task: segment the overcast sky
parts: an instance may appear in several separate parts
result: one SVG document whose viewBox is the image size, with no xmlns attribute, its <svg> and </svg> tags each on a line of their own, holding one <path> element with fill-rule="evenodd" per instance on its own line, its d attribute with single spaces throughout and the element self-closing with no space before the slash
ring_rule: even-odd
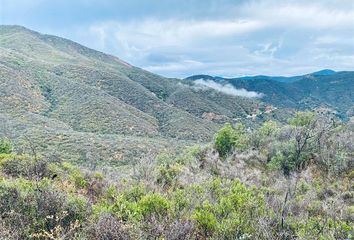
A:
<svg viewBox="0 0 354 240">
<path fill-rule="evenodd" d="M 134 65 L 165 76 L 174 77 L 184 77 L 195 74 L 209 74 L 229 77 L 233 76 L 265 74 L 270 75 L 293 75 L 311 72 L 326 68 L 337 70 L 354 70 L 354 0 L 348 0 L 179 0 L 59 0 L 0 0 L 0 23 L 21 25 L 43 33 L 53 34 L 70 39 L 90 47 L 116 56 Z"/>
</svg>

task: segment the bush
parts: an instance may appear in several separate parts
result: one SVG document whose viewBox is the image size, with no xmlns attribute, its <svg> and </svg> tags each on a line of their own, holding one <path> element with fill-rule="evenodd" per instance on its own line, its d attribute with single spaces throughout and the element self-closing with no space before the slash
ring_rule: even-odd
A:
<svg viewBox="0 0 354 240">
<path fill-rule="evenodd" d="M 216 135 L 215 142 L 215 147 L 216 149 L 219 153 L 220 157 L 224 157 L 228 154 L 230 153 L 234 146 L 234 140 L 235 132 L 231 125 L 232 124 L 225 124 L 223 128 L 220 129 Z"/>
<path fill-rule="evenodd" d="M 48 180 L 43 180 L 35 183 L 27 180 L 19 179 L 8 181 L 0 180 L 0 214 L 3 218 L 5 226 L 9 226 L 16 225 L 18 232 L 22 239 L 27 239 L 30 235 L 34 236 L 46 234 L 60 229 L 64 232 L 68 231 L 75 222 L 86 219 L 89 211 L 86 200 L 74 198 L 70 198 L 62 191 L 53 187 Z"/>
<path fill-rule="evenodd" d="M 177 184 L 177 178 L 181 171 L 181 166 L 177 163 L 173 164 L 168 164 L 160 165 L 159 168 L 159 172 L 157 180 L 158 183 L 163 185 L 165 188 L 165 186 L 169 187 L 174 186 Z"/>
<path fill-rule="evenodd" d="M 149 194 L 147 195 L 142 197 L 140 201 L 138 202 L 138 206 L 141 210 L 141 212 L 144 217 L 148 217 L 152 215 L 153 215 L 159 218 L 166 216 L 167 213 L 171 206 L 170 202 L 165 198 L 159 194 Z"/>
<path fill-rule="evenodd" d="M 220 129 L 216 135 L 215 140 L 215 147 L 221 157 L 224 158 L 235 148 L 242 150 L 247 146 L 247 139 L 245 127 L 241 124 L 240 123 L 235 126 L 235 128 L 232 127 L 231 124 L 227 123 L 224 127 Z"/>
<path fill-rule="evenodd" d="M 264 122 L 262 126 L 260 127 L 258 131 L 260 136 L 263 137 L 269 137 L 275 134 L 276 134 L 277 130 L 278 130 L 277 123 L 273 121 L 269 120 L 271 121 L 268 121 Z"/>
<path fill-rule="evenodd" d="M 0 154 L 10 154 L 12 152 L 13 148 L 11 143 L 8 139 L 4 138 L 2 139 L 0 139 Z"/>
<path fill-rule="evenodd" d="M 26 155 L 20 155 L 12 154 L 2 158 L 0 164 L 3 172 L 8 175 L 14 177 L 24 177 L 28 179 L 34 179 L 39 180 L 45 178 L 52 178 L 53 173 L 50 169 L 48 164 L 46 160 L 40 159 L 34 159 L 33 157 Z"/>
<path fill-rule="evenodd" d="M 218 225 L 216 216 L 212 213 L 212 205 L 207 202 L 202 205 L 202 206 L 195 210 L 194 214 L 192 216 L 194 220 L 196 220 L 199 230 L 200 228 L 201 233 L 205 238 L 209 237 L 213 235 L 217 229 Z"/>
<path fill-rule="evenodd" d="M 291 126 L 300 127 L 306 126 L 311 124 L 315 118 L 315 114 L 312 112 L 297 112 L 294 118 L 290 119 L 289 122 L 289 123 Z"/>
<path fill-rule="evenodd" d="M 104 240 L 110 239 L 119 240 L 126 240 L 133 239 L 129 231 L 129 226 L 125 225 L 122 221 L 119 221 L 116 217 L 109 213 L 102 213 L 99 217 L 98 221 L 93 223 L 89 228 L 88 230 L 89 234 L 89 239 Z"/>
</svg>

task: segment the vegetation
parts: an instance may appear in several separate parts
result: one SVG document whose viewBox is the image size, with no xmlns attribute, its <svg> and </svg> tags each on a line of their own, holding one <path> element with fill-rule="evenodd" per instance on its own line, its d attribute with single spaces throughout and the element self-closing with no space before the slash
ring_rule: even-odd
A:
<svg viewBox="0 0 354 240">
<path fill-rule="evenodd" d="M 212 140 L 215 133 L 223 124 L 241 122 L 247 128 L 254 128 L 269 120 L 285 123 L 288 117 L 292 115 L 295 108 L 308 109 L 319 108 L 318 111 L 329 111 L 341 116 L 345 114 L 349 120 L 353 99 L 345 92 L 352 92 L 352 72 L 336 73 L 331 75 L 300 79 L 301 84 L 296 81 L 289 85 L 268 80 L 250 80 L 230 81 L 237 87 L 264 93 L 264 98 L 256 99 L 227 95 L 212 89 L 202 89 L 194 86 L 192 81 L 165 78 L 132 66 L 117 58 L 98 52 L 62 38 L 41 34 L 19 26 L 0 26 L 1 59 L 0 64 L 0 136 L 10 137 L 18 148 L 28 148 L 28 138 L 36 144 L 37 152 L 48 158 L 54 156 L 94 166 L 108 162 L 116 166 L 138 161 L 141 156 L 151 155 L 155 157 L 158 152 L 166 148 L 177 151 L 185 146 L 200 142 L 206 143 Z M 322 99 L 319 95 L 320 91 L 326 93 Z M 333 96 L 342 96 L 339 100 Z M 27 150 L 17 149 L 21 152 Z"/>
<path fill-rule="evenodd" d="M 227 123 L 224 127 L 219 130 L 216 136 L 215 141 L 215 147 L 221 157 L 226 157 L 234 148 L 240 150 L 244 149 L 246 147 L 247 141 L 246 131 L 244 126 L 241 123 L 237 124 L 235 128 L 232 127 L 231 124 Z"/>
<path fill-rule="evenodd" d="M 0 139 L 0 154 L 10 154 L 12 151 L 12 147 L 11 143 L 8 139 L 4 138 L 5 139 Z"/>
<path fill-rule="evenodd" d="M 354 91 L 354 86 L 353 82 L 354 76 L 354 71 L 348 71 L 336 72 L 329 70 L 322 71 L 308 74 L 302 76 L 286 77 L 256 76 L 251 77 L 229 78 L 214 77 L 206 75 L 197 75 L 186 78 L 190 81 L 201 79 L 218 82 L 222 81 L 231 84 L 237 88 L 243 88 L 251 91 L 255 91 L 263 93 L 262 101 L 277 107 L 293 108 L 300 109 L 315 110 L 322 113 L 336 116 L 346 120 L 353 116 L 353 97 L 350 93 Z"/>
<path fill-rule="evenodd" d="M 13 153 L 7 150 L 13 148 L 8 140 L 1 140 L 1 149 L 6 149 L 0 155 L 0 213 L 1 217 L 0 234 L 7 239 L 351 239 L 354 233 L 353 213 L 353 135 L 354 123 L 341 124 L 307 112 L 299 112 L 287 125 L 281 126 L 274 122 L 266 122 L 257 129 L 246 131 L 242 125 L 225 125 L 216 135 L 214 144 L 188 148 L 180 154 L 162 154 L 154 159 L 143 159 L 137 163 L 132 174 L 117 181 L 101 173 L 76 166 L 58 159 L 46 158 L 33 153 Z"/>
<path fill-rule="evenodd" d="M 290 83 L 274 82 L 270 79 L 260 80 L 230 79 L 234 86 L 264 93 L 264 99 L 253 99 L 231 96 L 209 89 L 199 89 L 190 81 L 164 78 L 132 66 L 115 57 L 92 50 L 65 39 L 40 34 L 18 26 L 0 26 L 0 239 L 227 239 L 352 239 L 354 235 L 354 172 L 353 168 L 354 150 L 354 123 L 350 119 L 353 100 L 349 93 L 352 88 L 352 72 L 333 73 L 327 76 L 306 76 Z M 318 112 L 294 112 L 298 109 L 314 109 Z M 342 122 L 335 116 L 339 116 L 347 121 Z"/>
</svg>

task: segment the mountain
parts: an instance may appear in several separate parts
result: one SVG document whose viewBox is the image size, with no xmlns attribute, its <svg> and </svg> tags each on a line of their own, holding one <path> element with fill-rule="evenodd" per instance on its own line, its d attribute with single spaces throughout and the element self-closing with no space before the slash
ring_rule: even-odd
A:
<svg viewBox="0 0 354 240">
<path fill-rule="evenodd" d="M 28 149 L 17 149 L 24 152 L 29 150 L 48 155 L 52 158 L 64 158 L 73 162 L 80 162 L 91 165 L 104 164 L 111 166 L 121 165 L 139 160 L 142 156 L 154 155 L 162 151 L 175 151 L 184 146 L 211 140 L 217 130 L 226 122 L 241 122 L 251 127 L 270 119 L 285 122 L 296 109 L 317 109 L 321 111 L 335 111 L 344 118 L 353 114 L 353 72 L 333 72 L 329 70 L 303 76 L 294 82 L 286 83 L 260 77 L 253 79 L 210 77 L 205 75 L 182 80 L 163 77 L 133 66 L 116 57 L 96 51 L 64 38 L 39 33 L 20 26 L 4 26 L 0 27 L 0 137 L 7 137 L 16 141 L 16 145 Z M 223 88 L 228 83 L 226 89 L 216 89 L 212 87 L 198 84 L 194 81 L 201 78 L 214 82 Z"/>
<path fill-rule="evenodd" d="M 347 71 L 337 72 L 328 69 L 308 74 L 302 76 L 286 77 L 257 76 L 251 77 L 229 78 L 214 77 L 206 75 L 196 75 L 186 78 L 187 81 L 195 81 L 199 80 L 212 81 L 223 84 L 230 84 L 236 88 L 242 88 L 248 91 L 256 91 L 264 94 L 262 101 L 278 107 L 313 110 L 321 112 L 333 113 L 343 119 L 347 119 L 353 115 L 354 97 L 354 71 Z"/>
<path fill-rule="evenodd" d="M 237 78 L 237 79 L 250 80 L 271 80 L 279 82 L 293 82 L 301 79 L 307 76 L 323 76 L 336 74 L 336 71 L 334 71 L 330 69 L 324 69 L 319 71 L 303 75 L 286 77 L 284 76 L 269 76 L 263 75 L 249 76 L 245 76 Z M 236 79 L 234 78 L 225 78 L 217 76 L 203 75 L 192 75 L 194 76 L 187 77 L 186 80 L 195 80 L 200 79 L 209 80 L 220 81 L 230 79 Z"/>
<path fill-rule="evenodd" d="M 216 130 L 225 122 L 242 121 L 248 125 L 256 124 L 266 119 L 286 120 L 288 116 L 281 110 L 250 119 L 245 117 L 252 115 L 260 106 L 267 107 L 259 99 L 228 95 L 212 89 L 198 88 L 183 80 L 165 78 L 133 66 L 116 57 L 93 50 L 66 39 L 36 32 L 20 26 L 0 26 L 0 136 L 6 136 L 19 142 L 19 146 L 35 147 L 39 153 L 51 154 L 77 161 L 90 163 L 104 159 L 118 165 L 138 158 L 144 154 L 154 154 L 164 149 L 176 148 L 181 145 L 211 141 Z"/>
</svg>

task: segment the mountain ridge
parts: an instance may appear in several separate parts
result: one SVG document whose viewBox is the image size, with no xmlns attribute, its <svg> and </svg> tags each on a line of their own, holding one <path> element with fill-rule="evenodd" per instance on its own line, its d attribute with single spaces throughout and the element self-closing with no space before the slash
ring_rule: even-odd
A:
<svg viewBox="0 0 354 240">
<path fill-rule="evenodd" d="M 336 72 L 327 69 L 301 76 L 288 77 L 291 81 L 278 80 L 283 77 L 258 76 L 252 77 L 228 78 L 214 77 L 207 75 L 195 75 L 187 78 L 184 80 L 193 82 L 202 81 L 213 81 L 222 84 L 229 84 L 238 89 L 244 89 L 248 91 L 254 91 L 264 93 L 263 101 L 276 106 L 296 108 L 297 109 L 320 109 L 327 108 L 328 112 L 332 112 L 339 117 L 345 120 L 349 119 L 352 115 L 352 111 L 354 104 L 354 71 L 342 71 Z"/>
<path fill-rule="evenodd" d="M 197 89 L 184 80 L 165 78 L 128 64 L 118 58 L 85 47 L 69 40 L 54 36 L 42 34 L 19 26 L 0 26 L 0 112 L 2 116 L 1 136 L 5 136 L 20 142 L 27 141 L 25 135 L 30 136 L 40 149 L 57 148 L 61 155 L 76 148 L 82 149 L 81 154 L 73 153 L 71 157 L 74 161 L 94 161 L 87 156 L 87 151 L 76 144 L 86 137 L 94 139 L 94 146 L 103 158 L 114 161 L 123 161 L 141 156 L 136 150 L 136 145 L 146 146 L 142 152 L 146 153 L 158 146 L 152 147 L 148 142 L 160 141 L 175 142 L 175 144 L 158 143 L 165 149 L 191 142 L 206 142 L 212 139 L 216 131 L 225 122 L 231 122 L 240 119 L 246 124 L 255 124 L 264 120 L 263 117 L 255 120 L 245 119 L 264 103 L 254 99 L 227 95 L 208 89 Z M 113 145 L 112 134 L 118 139 L 131 135 L 136 143 L 126 143 L 123 150 L 121 146 L 113 147 L 108 151 L 104 144 Z M 57 136 L 64 136 L 70 144 L 63 144 L 58 141 Z M 265 116 L 278 119 L 287 118 L 279 110 L 279 116 Z"/>
<path fill-rule="evenodd" d="M 110 162 L 110 165 L 117 165 L 132 161 L 136 161 L 143 156 L 156 154 L 161 151 L 174 151 L 183 146 L 198 143 L 208 142 L 213 138 L 216 131 L 226 122 L 237 123 L 241 122 L 249 127 L 256 126 L 267 120 L 285 122 L 296 110 L 312 104 L 316 107 L 327 107 L 323 103 L 337 103 L 331 97 L 320 99 L 317 91 L 309 92 L 302 88 L 303 83 L 299 81 L 286 87 L 286 83 L 269 80 L 250 80 L 238 79 L 227 82 L 233 87 L 264 93 L 263 98 L 252 98 L 230 94 L 207 87 L 201 87 L 188 80 L 166 78 L 131 65 L 116 57 L 105 54 L 60 37 L 42 34 L 19 26 L 0 26 L 0 136 L 10 138 L 26 147 L 35 144 L 40 153 L 64 157 L 73 162 L 81 162 L 87 164 Z M 333 84 L 343 91 L 350 89 L 350 80 L 345 76 L 337 83 L 332 83 L 335 75 L 319 76 L 326 79 L 323 86 L 318 85 L 317 76 L 309 78 L 312 82 L 311 88 L 325 89 L 328 84 Z M 353 102 L 352 97 L 342 94 L 340 101 L 344 102 L 346 109 Z M 293 95 L 296 91 L 300 96 Z M 217 79 L 223 83 L 224 79 Z"/>
</svg>

